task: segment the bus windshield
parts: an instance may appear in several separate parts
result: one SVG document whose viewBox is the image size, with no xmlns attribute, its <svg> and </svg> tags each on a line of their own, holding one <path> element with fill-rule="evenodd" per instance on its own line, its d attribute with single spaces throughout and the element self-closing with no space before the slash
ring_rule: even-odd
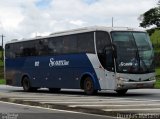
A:
<svg viewBox="0 0 160 119">
<path fill-rule="evenodd" d="M 114 46 L 115 44 L 117 56 L 116 61 L 116 67 L 117 72 L 122 73 L 149 73 L 154 72 L 154 54 L 153 50 L 148 34 L 144 32 L 140 32 L 122 31 L 113 31 L 111 34 L 113 41 Z"/>
</svg>

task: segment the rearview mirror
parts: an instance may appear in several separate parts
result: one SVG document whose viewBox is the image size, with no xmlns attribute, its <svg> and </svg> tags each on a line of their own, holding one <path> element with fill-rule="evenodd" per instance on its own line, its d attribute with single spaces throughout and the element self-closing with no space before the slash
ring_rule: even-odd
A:
<svg viewBox="0 0 160 119">
<path fill-rule="evenodd" d="M 117 59 L 117 46 L 114 44 L 112 44 L 113 52 L 113 56 L 114 54 L 115 59 Z"/>
</svg>

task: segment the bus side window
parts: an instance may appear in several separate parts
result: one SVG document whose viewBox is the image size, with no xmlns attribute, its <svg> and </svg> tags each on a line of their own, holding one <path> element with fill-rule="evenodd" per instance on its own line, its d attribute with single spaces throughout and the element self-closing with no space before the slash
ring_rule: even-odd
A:
<svg viewBox="0 0 160 119">
<path fill-rule="evenodd" d="M 51 50 L 50 49 L 50 54 L 55 54 L 56 52 L 56 50 L 55 41 L 51 39 L 54 39 L 52 38 L 50 39 L 49 40 L 48 46 Z"/>
<path fill-rule="evenodd" d="M 90 32 L 86 33 L 78 34 L 77 37 L 78 51 L 81 53 L 85 52 L 88 53 L 95 53 L 94 44 L 94 33 L 93 32 Z"/>
<path fill-rule="evenodd" d="M 69 36 L 65 36 L 63 39 L 63 53 L 76 53 L 77 49 L 77 39 L 76 35 L 67 35 Z"/>
<path fill-rule="evenodd" d="M 62 38 L 64 37 L 53 37 L 55 38 L 50 38 L 48 42 L 48 47 L 50 50 L 49 49 L 49 54 L 62 54 L 63 43 Z"/>
<path fill-rule="evenodd" d="M 48 39 L 42 39 L 44 40 L 39 40 L 39 45 L 38 43 L 39 47 L 38 46 L 39 50 L 37 51 L 39 51 L 39 55 L 47 55 L 48 54 L 50 49 L 49 50 L 48 43 Z"/>
<path fill-rule="evenodd" d="M 10 45 L 8 43 L 5 47 L 5 57 L 8 58 L 15 58 L 14 52 L 12 50 Z"/>
<path fill-rule="evenodd" d="M 110 71 L 112 71 L 112 70 L 114 66 L 113 60 L 112 49 L 111 41 L 108 33 L 104 31 L 97 31 L 96 34 L 96 45 L 98 57 L 101 64 L 104 68 Z"/>
<path fill-rule="evenodd" d="M 19 48 L 19 49 L 20 54 L 19 52 L 20 55 L 18 56 L 22 57 L 33 56 L 37 56 L 37 51 L 35 45 L 35 41 L 27 41 L 23 43 L 22 42 Z"/>
</svg>

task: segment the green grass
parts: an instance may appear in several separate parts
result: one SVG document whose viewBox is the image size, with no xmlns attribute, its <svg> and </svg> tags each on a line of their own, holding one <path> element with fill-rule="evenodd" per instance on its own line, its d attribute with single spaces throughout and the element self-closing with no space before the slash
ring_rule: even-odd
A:
<svg viewBox="0 0 160 119">
<path fill-rule="evenodd" d="M 159 76 L 160 78 L 160 68 L 156 68 L 156 76 Z"/>
<path fill-rule="evenodd" d="M 0 84 L 5 84 L 6 83 L 4 79 L 0 79 Z"/>
<path fill-rule="evenodd" d="M 154 34 L 153 32 L 151 36 L 150 36 L 152 43 L 155 47 L 154 48 L 155 53 L 160 53 L 160 29 L 156 29 L 154 32 Z M 156 69 L 156 81 L 155 88 L 160 88 L 160 67 L 159 65 Z"/>
<path fill-rule="evenodd" d="M 3 67 L 4 65 L 4 64 L 0 59 L 0 67 Z"/>
<path fill-rule="evenodd" d="M 160 30 L 156 29 L 155 31 L 150 37 L 153 44 L 158 44 L 156 43 L 160 44 Z"/>
<path fill-rule="evenodd" d="M 150 38 L 153 44 L 158 44 L 156 43 L 160 44 L 160 27 L 159 29 L 155 29 L 154 32 L 153 31 L 151 35 L 150 33 Z"/>
<path fill-rule="evenodd" d="M 159 88 L 160 90 L 160 68 L 156 68 L 156 81 L 155 88 Z"/>
<path fill-rule="evenodd" d="M 156 79 L 155 88 L 156 88 L 160 89 L 160 79 L 158 79 L 157 81 Z"/>
<path fill-rule="evenodd" d="M 152 33 L 152 36 L 151 34 L 150 38 L 154 47 L 154 52 L 156 53 L 160 53 L 160 29 L 156 29 L 154 33 Z"/>
<path fill-rule="evenodd" d="M 0 66 L 0 79 L 3 79 L 4 77 L 4 70 L 2 66 Z"/>
</svg>

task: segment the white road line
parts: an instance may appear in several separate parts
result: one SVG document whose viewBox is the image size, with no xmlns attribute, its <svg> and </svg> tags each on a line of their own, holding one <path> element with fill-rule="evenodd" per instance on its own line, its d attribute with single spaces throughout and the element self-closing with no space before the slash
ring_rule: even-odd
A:
<svg viewBox="0 0 160 119">
<path fill-rule="evenodd" d="M 127 109 L 129 108 L 125 109 L 103 109 L 101 110 L 108 111 L 160 111 L 160 108 L 142 108 L 144 109 L 140 108 L 142 109 L 138 108 L 139 109 L 135 108 L 130 109 L 132 108 Z"/>
<path fill-rule="evenodd" d="M 127 100 L 140 101 L 145 101 L 156 102 L 160 102 L 160 100 L 155 100 L 145 99 L 141 99 L 129 98 L 121 98 L 119 99 Z"/>
<path fill-rule="evenodd" d="M 86 101 L 91 101 L 89 100 L 98 101 L 131 101 L 129 102 L 133 101 L 132 102 L 138 101 L 139 103 L 139 101 L 144 102 L 160 102 L 160 100 L 156 100 L 142 99 L 127 98 L 106 98 L 108 99 L 104 98 L 102 99 L 98 98 L 94 99 L 90 98 L 78 97 L 67 97 L 63 96 L 65 97 L 62 96 L 56 97 L 55 98 L 53 94 L 53 96 L 45 97 L 38 96 L 36 97 L 26 97 L 28 96 L 24 97 L 14 97 L 11 99 L 22 99 L 33 100 L 31 99 L 35 100 L 33 99 L 39 100 L 43 100 L 44 99 L 53 100 L 51 99 L 50 99 L 47 98 L 52 98 L 54 97 L 54 99 L 52 99 L 54 100 L 52 101 L 57 100 L 55 101 L 60 100 L 62 99 L 58 99 L 63 97 L 62 101 L 65 100 L 72 100 L 72 101 L 76 100 L 74 101 L 78 100 L 83 101 L 81 100 Z"/>
<path fill-rule="evenodd" d="M 0 103 L 9 104 L 19 106 L 27 107 L 34 108 L 47 110 L 56 111 L 62 112 L 69 113 L 81 114 L 94 116 L 105 117 L 107 118 L 108 117 L 108 118 L 117 119 L 117 117 L 108 116 L 100 115 L 96 114 L 92 114 L 81 112 L 71 111 L 56 109 L 46 108 L 37 106 L 33 106 L 20 104 L 15 103 L 7 102 L 0 101 Z"/>
<path fill-rule="evenodd" d="M 90 101 L 90 100 L 93 101 L 102 101 L 115 100 L 119 100 L 117 99 L 86 99 L 76 98 L 78 99 L 70 98 L 65 98 L 65 97 L 62 99 L 58 98 L 60 97 L 56 98 L 57 97 L 53 98 L 55 97 L 34 97 L 36 98 L 32 97 L 28 98 L 30 97 L 21 97 L 23 98 L 19 97 L 14 97 L 12 98 L 11 96 L 11 99 L 27 99 L 28 100 L 33 99 L 42 100 L 46 99 L 50 100 L 77 100 Z"/>
<path fill-rule="evenodd" d="M 109 98 L 107 99 L 103 99 L 95 98 L 97 99 L 87 98 L 82 98 L 84 97 L 80 98 L 82 97 L 76 98 L 71 98 L 73 97 L 69 98 L 63 97 L 62 101 L 63 100 L 86 100 L 84 101 L 89 100 L 98 101 L 102 101 L 115 100 L 122 100 L 120 99 L 113 99 Z M 41 100 L 42 99 L 55 98 L 53 100 L 57 99 L 56 100 L 58 99 L 61 100 L 60 98 L 62 97 L 55 97 L 51 96 L 53 97 L 49 96 L 51 97 L 14 97 L 11 99 L 37 99 Z M 50 100 L 52 99 L 48 99 Z M 123 100 L 124 100 L 124 99 L 123 98 Z"/>
<path fill-rule="evenodd" d="M 160 106 L 160 104 L 144 104 L 132 105 L 128 105 L 130 104 L 126 105 L 120 105 L 122 104 L 118 105 L 111 104 L 109 105 L 104 105 L 106 104 L 102 105 L 85 105 L 81 104 L 83 105 L 69 105 L 69 107 L 132 107 L 145 106 L 143 107 L 148 106 Z"/>
<path fill-rule="evenodd" d="M 47 100 L 23 100 L 26 101 L 36 101 L 46 103 L 50 102 L 48 103 L 60 103 L 64 104 L 62 103 L 66 104 L 69 103 L 67 104 L 72 103 L 86 104 L 90 104 L 95 103 L 93 104 L 98 103 L 98 104 L 101 103 L 106 103 L 104 104 L 109 103 L 113 103 L 111 104 L 120 103 L 132 103 L 130 102 L 139 103 L 144 103 L 144 101 L 137 101 L 139 102 L 131 101 L 121 101 L 123 100 L 119 101 L 105 101 L 93 102 L 89 101 L 91 102 L 84 101 L 78 100 L 80 101 L 61 101 Z M 145 102 L 148 103 L 148 102 L 149 101 Z"/>
</svg>

